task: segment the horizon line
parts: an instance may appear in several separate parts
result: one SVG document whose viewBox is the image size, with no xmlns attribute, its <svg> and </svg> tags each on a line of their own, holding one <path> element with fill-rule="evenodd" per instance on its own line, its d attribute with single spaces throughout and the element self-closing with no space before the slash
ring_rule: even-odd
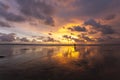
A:
<svg viewBox="0 0 120 80">
<path fill-rule="evenodd" d="M 0 43 L 0 45 L 27 45 L 40 46 L 107 46 L 120 45 L 120 43 L 68 43 L 70 44 L 66 43 L 56 43 L 58 44 L 54 43 L 48 43 L 50 44 L 46 43 Z"/>
</svg>

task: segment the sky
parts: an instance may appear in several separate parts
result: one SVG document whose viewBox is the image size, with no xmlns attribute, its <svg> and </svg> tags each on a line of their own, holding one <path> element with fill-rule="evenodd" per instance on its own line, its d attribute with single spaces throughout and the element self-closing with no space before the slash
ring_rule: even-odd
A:
<svg viewBox="0 0 120 80">
<path fill-rule="evenodd" d="M 107 41 L 105 42 L 111 41 L 113 42 L 120 41 L 120 13 L 120 0 L 0 0 L 0 42 L 51 42 L 66 43 L 70 43 L 91 42 L 102 42 Z"/>
</svg>

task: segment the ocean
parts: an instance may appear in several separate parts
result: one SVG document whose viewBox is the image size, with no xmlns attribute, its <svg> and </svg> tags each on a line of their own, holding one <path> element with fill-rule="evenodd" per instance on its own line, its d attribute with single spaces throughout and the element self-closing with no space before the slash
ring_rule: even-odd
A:
<svg viewBox="0 0 120 80">
<path fill-rule="evenodd" d="M 84 45 L 58 46 L 50 46 L 44 45 L 46 46 L 34 45 L 0 45 L 0 80 L 120 80 L 120 45 Z"/>
</svg>

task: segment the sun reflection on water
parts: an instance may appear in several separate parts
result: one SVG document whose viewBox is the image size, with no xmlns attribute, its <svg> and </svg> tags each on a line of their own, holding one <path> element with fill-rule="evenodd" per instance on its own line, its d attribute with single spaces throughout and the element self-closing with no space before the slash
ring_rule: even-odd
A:
<svg viewBox="0 0 120 80">
<path fill-rule="evenodd" d="M 94 77 L 99 74 L 99 75 L 103 75 L 103 77 L 109 76 L 111 74 L 116 74 L 113 76 L 115 76 L 120 72 L 119 65 L 120 60 L 119 56 L 120 56 L 119 52 L 120 52 L 119 48 L 120 48 L 119 46 L 96 46 L 10 46 L 6 45 L 8 46 L 0 46 L 1 59 L 0 60 L 0 66 L 4 66 L 0 68 L 0 73 L 2 74 L 6 73 L 12 75 L 10 74 L 15 74 L 12 76 L 10 76 L 11 80 L 13 80 L 14 75 L 16 75 L 16 73 L 20 74 L 22 74 L 17 77 L 26 76 L 32 76 L 35 78 L 31 80 L 33 80 L 37 77 L 40 78 L 42 77 L 46 79 L 44 80 L 49 80 L 45 78 L 49 78 L 48 77 L 52 80 L 56 80 L 59 78 L 62 80 L 70 80 L 72 77 L 72 80 L 86 80 L 84 76 L 82 75 L 84 75 L 89 78 L 90 76 Z M 63 78 L 59 77 L 62 76 L 63 76 Z M 66 76 L 66 79 L 62 79 L 65 78 Z M 6 79 L 8 80 L 10 78 Z"/>
<path fill-rule="evenodd" d="M 78 64 L 80 63 L 75 63 L 81 60 L 82 59 L 81 56 L 81 52 L 76 50 L 76 47 L 74 46 L 62 46 L 64 47 L 60 48 L 59 52 L 56 54 L 52 56 L 54 57 L 51 57 L 55 60 L 53 61 L 56 61 L 57 65 L 68 69 L 75 70 L 81 70 L 82 71 L 83 70 L 82 65 L 80 68 L 80 66 L 76 66 L 76 64 L 80 65 Z"/>
</svg>

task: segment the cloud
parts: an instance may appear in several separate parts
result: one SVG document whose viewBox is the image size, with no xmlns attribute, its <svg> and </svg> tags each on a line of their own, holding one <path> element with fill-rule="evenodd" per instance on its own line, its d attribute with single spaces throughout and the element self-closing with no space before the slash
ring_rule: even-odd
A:
<svg viewBox="0 0 120 80">
<path fill-rule="evenodd" d="M 106 41 L 110 40 L 109 41 L 114 39 L 118 39 L 116 38 L 114 38 L 110 36 L 104 36 L 100 38 L 96 38 L 96 40 L 99 42 Z"/>
<path fill-rule="evenodd" d="M 27 40 L 27 37 L 24 37 L 19 40 L 22 42 L 30 42 L 28 38 Z"/>
<path fill-rule="evenodd" d="M 103 33 L 104 34 L 112 34 L 116 32 L 111 28 L 113 26 L 106 25 L 102 25 L 102 24 L 97 22 L 93 19 L 90 19 L 84 22 L 84 24 L 85 26 L 89 25 L 93 27 L 92 28 Z"/>
<path fill-rule="evenodd" d="M 9 6 L 4 4 L 0 2 L 0 16 L 4 18 L 9 21 L 18 22 L 25 21 L 25 18 L 23 16 L 17 15 L 6 10 L 10 9 L 9 8 Z"/>
<path fill-rule="evenodd" d="M 63 38 L 70 39 L 72 39 L 72 37 L 68 35 L 63 35 Z"/>
<path fill-rule="evenodd" d="M 33 39 L 35 39 L 39 41 L 48 42 L 59 42 L 61 41 L 57 40 L 54 38 L 47 36 L 49 37 L 45 36 L 33 36 Z M 52 35 L 52 33 L 47 33 L 50 35 Z"/>
<path fill-rule="evenodd" d="M 93 41 L 95 40 L 91 39 L 87 36 L 82 36 L 82 39 L 88 41 Z"/>
<path fill-rule="evenodd" d="M 112 20 L 116 18 L 116 15 L 114 14 L 110 14 L 112 15 L 109 15 L 103 18 L 103 20 Z"/>
<path fill-rule="evenodd" d="M 45 1 L 37 0 L 17 0 L 17 2 L 20 6 L 21 7 L 21 11 L 25 16 L 30 17 L 36 18 L 41 20 L 44 21 L 45 24 L 49 25 L 54 26 L 54 21 L 53 17 L 52 17 L 55 11 L 53 6 L 51 4 L 47 4 Z"/>
<path fill-rule="evenodd" d="M 25 21 L 25 18 L 22 16 L 11 13 L 7 13 L 5 14 L 0 14 L 4 17 L 5 17 L 6 20 L 16 22 L 21 22 Z"/>
<path fill-rule="evenodd" d="M 97 23 L 94 19 L 90 19 L 84 22 L 85 25 L 90 25 L 96 27 L 100 27 L 100 23 Z"/>
<path fill-rule="evenodd" d="M 5 34 L 2 33 L 0 36 L 0 41 L 5 42 L 11 42 L 15 41 L 15 38 L 16 34 L 15 33 Z"/>
<path fill-rule="evenodd" d="M 70 29 L 68 30 L 75 31 L 82 32 L 86 32 L 86 28 L 85 27 L 77 26 L 73 26 L 67 29 Z"/>
<path fill-rule="evenodd" d="M 63 39 L 64 38 L 68 40 L 74 40 L 76 42 L 82 41 L 80 39 L 74 38 L 71 36 L 67 35 L 63 35 Z"/>
<path fill-rule="evenodd" d="M 112 26 L 104 25 L 103 26 L 100 30 L 103 34 L 114 34 L 116 32 L 110 27 Z"/>
<path fill-rule="evenodd" d="M 11 26 L 11 25 L 5 22 L 1 21 L 0 22 L 0 27 L 6 27 L 10 28 Z"/>
<path fill-rule="evenodd" d="M 32 42 L 26 37 L 21 37 L 23 38 L 18 37 L 15 33 L 10 33 L 8 34 L 4 33 L 0 33 L 0 42 L 17 42 L 15 41 L 20 42 Z"/>
<path fill-rule="evenodd" d="M 4 9 L 2 8 L 7 9 L 9 8 L 9 6 L 4 4 L 1 2 L 0 3 L 0 9 Z"/>
<path fill-rule="evenodd" d="M 41 40 L 42 40 L 46 37 L 42 36 L 36 36 L 36 39 Z"/>
<path fill-rule="evenodd" d="M 1 33 L 0 31 L 0 36 L 3 35 L 5 35 L 5 33 Z"/>
<path fill-rule="evenodd" d="M 48 33 L 48 35 L 52 35 L 52 33 Z"/>
<path fill-rule="evenodd" d="M 80 39 L 84 41 L 95 41 L 93 39 L 89 38 L 90 37 L 84 34 L 80 34 L 79 36 L 78 34 L 79 39 Z"/>
<path fill-rule="evenodd" d="M 71 40 L 75 41 L 76 42 L 84 42 L 84 40 L 90 41 L 92 40 L 86 37 L 82 37 L 84 36 L 80 37 L 82 35 L 78 35 L 79 38 L 74 38 L 71 36 L 67 35 L 63 35 L 63 38 L 67 39 L 68 41 Z"/>
<path fill-rule="evenodd" d="M 73 6 L 75 6 L 77 10 L 80 10 L 76 12 L 78 13 L 76 14 L 88 16 L 92 16 L 97 15 L 101 13 L 105 10 L 107 9 L 110 4 L 111 2 L 112 4 L 112 0 L 90 0 L 92 1 L 86 0 L 75 0 L 73 4 Z"/>
<path fill-rule="evenodd" d="M 13 13 L 7 11 L 9 8 L 10 7 L 0 2 L 0 16 L 4 18 L 9 21 L 18 22 L 25 21 L 25 18 L 23 16 L 17 15 Z"/>
<path fill-rule="evenodd" d="M 81 40 L 76 38 L 72 38 L 72 40 L 74 40 L 76 42 L 84 42 L 84 40 Z"/>
<path fill-rule="evenodd" d="M 48 19 L 47 17 L 44 23 L 48 25 L 54 26 L 54 21 L 52 17 L 48 17 Z"/>
<path fill-rule="evenodd" d="M 47 37 L 47 39 L 42 41 L 47 42 L 60 42 L 60 41 L 53 39 L 55 38 Z"/>
<path fill-rule="evenodd" d="M 89 18 L 99 18 L 103 17 L 107 15 L 118 14 L 119 16 L 120 10 L 120 4 L 119 6 L 120 2 L 119 0 L 89 0 L 91 1 L 87 0 L 73 0 L 70 2 L 71 1 L 66 1 L 65 3 L 67 2 L 68 4 L 64 6 L 66 7 L 62 8 L 61 8 L 61 12 L 59 14 L 60 18 L 64 18 L 66 22 L 77 20 L 85 20 Z M 64 5 L 64 1 L 61 5 L 62 6 L 63 3 Z"/>
</svg>

